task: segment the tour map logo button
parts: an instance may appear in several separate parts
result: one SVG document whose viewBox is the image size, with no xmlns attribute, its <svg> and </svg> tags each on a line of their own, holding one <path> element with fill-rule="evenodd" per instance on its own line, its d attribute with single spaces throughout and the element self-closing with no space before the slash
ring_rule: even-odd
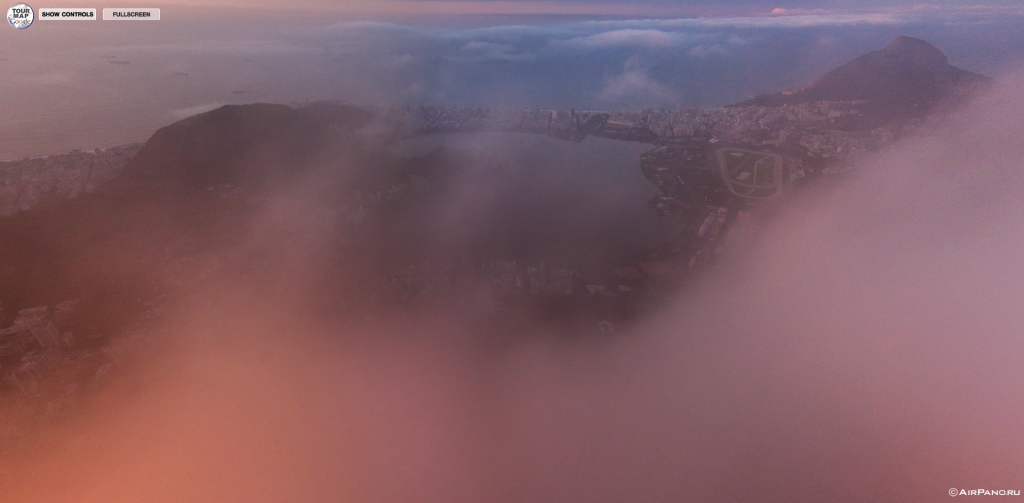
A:
<svg viewBox="0 0 1024 503">
<path fill-rule="evenodd" d="M 24 29 L 29 27 L 34 21 L 34 11 L 30 6 L 24 3 L 17 3 L 8 9 L 7 17 L 9 24 L 16 29 Z"/>
</svg>

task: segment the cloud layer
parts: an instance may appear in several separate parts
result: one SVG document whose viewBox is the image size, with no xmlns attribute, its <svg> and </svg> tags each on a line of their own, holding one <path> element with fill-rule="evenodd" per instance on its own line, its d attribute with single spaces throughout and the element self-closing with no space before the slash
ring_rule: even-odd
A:
<svg viewBox="0 0 1024 503">
<path fill-rule="evenodd" d="M 437 306 L 426 316 L 394 317 L 341 326 L 319 322 L 304 311 L 301 278 L 318 271 L 300 250 L 329 217 L 306 192 L 284 196 L 259 227 L 260 247 L 282 246 L 283 288 L 229 288 L 197 294 L 193 307 L 165 327 L 167 347 L 96 399 L 92 415 L 51 427 L 36 444 L 0 454 L 0 490 L 15 501 L 360 501 L 461 502 L 492 501 L 830 501 L 931 502 L 947 497 L 949 488 L 1017 489 L 1024 466 L 1020 386 L 1024 379 L 1024 316 L 1020 309 L 1024 264 L 1024 174 L 1019 133 L 1024 127 L 1024 96 L 1017 79 L 963 114 L 924 129 L 914 138 L 865 160 L 844 184 L 806 189 L 757 227 L 738 228 L 724 263 L 632 332 L 569 338 L 555 326 L 484 324 L 474 303 Z"/>
</svg>

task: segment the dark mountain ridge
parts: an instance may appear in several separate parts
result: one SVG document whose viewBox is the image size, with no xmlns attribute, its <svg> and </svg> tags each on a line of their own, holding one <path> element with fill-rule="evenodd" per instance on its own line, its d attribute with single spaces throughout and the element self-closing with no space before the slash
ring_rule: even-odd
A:
<svg viewBox="0 0 1024 503">
<path fill-rule="evenodd" d="M 297 110 L 285 105 L 260 103 L 245 105 L 228 105 L 209 112 L 188 118 L 160 129 L 147 141 L 144 147 L 128 164 L 122 181 L 140 187 L 171 183 L 190 188 L 200 188 L 228 184 L 250 189 L 271 187 L 307 173 L 317 165 L 317 160 L 330 154 L 331 146 L 337 146 L 338 131 L 334 126 L 347 129 L 362 126 L 372 118 L 372 112 L 329 102 L 310 104 Z"/>
<path fill-rule="evenodd" d="M 79 311 L 91 315 L 73 331 L 98 334 L 113 331 L 138 313 L 137 299 L 144 299 L 155 290 L 154 271 L 177 257 L 235 248 L 246 239 L 259 204 L 248 199 L 268 194 L 313 175 L 340 152 L 350 150 L 351 143 L 339 129 L 349 115 L 364 120 L 362 112 L 350 113 L 336 105 L 308 105 L 302 112 L 281 104 L 230 105 L 180 121 L 156 131 L 115 180 L 95 191 L 72 199 L 52 201 L 0 220 L 0 307 L 0 327 L 10 323 L 18 309 L 81 298 Z"/>
<path fill-rule="evenodd" d="M 950 65 L 944 53 L 926 41 L 907 36 L 899 36 L 882 49 L 866 54 L 830 71 L 809 86 L 761 95 L 749 100 L 738 103 L 733 106 L 777 106 L 824 101 L 864 101 L 861 106 L 862 116 L 859 120 L 846 126 L 853 129 L 869 129 L 885 123 L 922 117 L 939 107 L 957 104 L 970 96 L 980 87 L 991 81 L 990 78 Z"/>
</svg>

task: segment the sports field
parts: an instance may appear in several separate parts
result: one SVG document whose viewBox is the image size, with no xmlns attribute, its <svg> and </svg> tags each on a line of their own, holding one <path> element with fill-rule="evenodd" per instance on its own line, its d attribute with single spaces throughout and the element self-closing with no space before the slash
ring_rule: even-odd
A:
<svg viewBox="0 0 1024 503">
<path fill-rule="evenodd" d="M 744 198 L 765 199 L 779 196 L 786 181 L 783 158 L 776 154 L 731 148 L 724 148 L 716 150 L 716 156 L 723 178 L 731 192 Z"/>
</svg>

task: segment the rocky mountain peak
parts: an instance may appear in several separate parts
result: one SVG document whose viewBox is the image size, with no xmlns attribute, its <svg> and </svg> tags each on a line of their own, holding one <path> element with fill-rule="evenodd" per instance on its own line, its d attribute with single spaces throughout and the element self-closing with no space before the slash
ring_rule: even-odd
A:
<svg viewBox="0 0 1024 503">
<path fill-rule="evenodd" d="M 945 54 L 931 44 L 923 40 L 907 36 L 899 36 L 882 49 L 881 54 L 887 59 L 897 59 L 903 64 L 922 66 L 944 65 L 948 62 Z"/>
</svg>

